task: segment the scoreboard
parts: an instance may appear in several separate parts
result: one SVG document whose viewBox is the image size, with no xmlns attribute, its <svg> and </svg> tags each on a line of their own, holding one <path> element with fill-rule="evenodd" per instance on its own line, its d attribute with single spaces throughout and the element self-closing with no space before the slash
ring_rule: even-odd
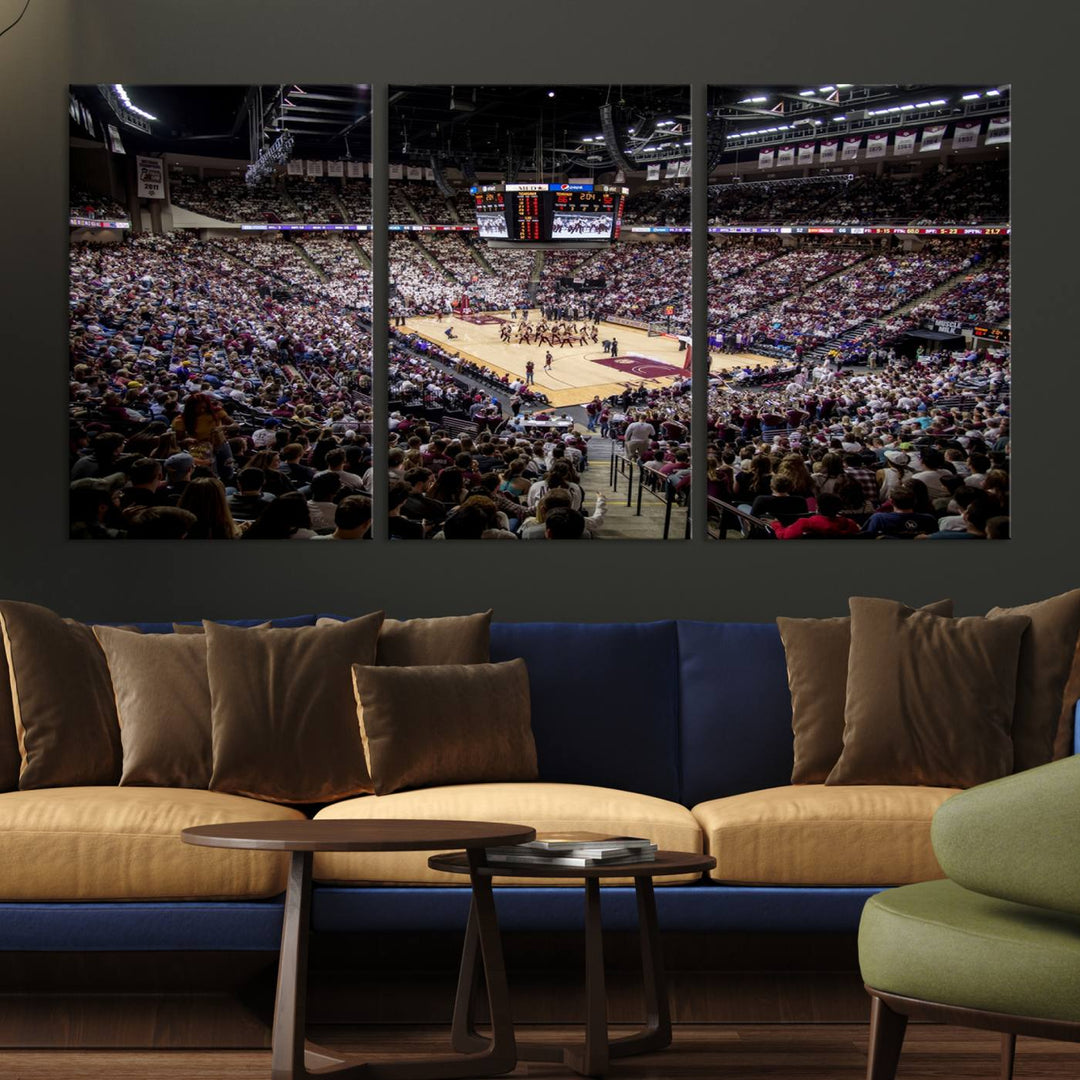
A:
<svg viewBox="0 0 1080 1080">
<path fill-rule="evenodd" d="M 482 237 L 500 238 L 504 239 L 508 238 L 504 196 L 502 192 L 490 191 L 475 194 L 475 204 L 479 234 Z"/>
<path fill-rule="evenodd" d="M 536 243 L 569 241 L 607 243 L 619 237 L 627 188 L 589 184 L 554 184 L 504 184 L 473 187 L 479 233 L 482 238 L 503 239 L 518 243 Z"/>
<path fill-rule="evenodd" d="M 516 195 L 514 218 L 516 226 L 514 234 L 514 238 L 520 241 L 537 241 L 542 239 L 542 212 L 540 194 L 519 191 Z"/>
</svg>

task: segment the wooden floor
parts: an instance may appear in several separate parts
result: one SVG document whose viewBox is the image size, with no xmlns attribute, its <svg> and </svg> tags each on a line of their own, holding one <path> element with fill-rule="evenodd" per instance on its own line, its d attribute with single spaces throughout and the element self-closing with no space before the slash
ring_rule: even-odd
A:
<svg viewBox="0 0 1080 1080">
<path fill-rule="evenodd" d="M 601 346 L 552 347 L 553 369 L 545 374 L 543 365 L 548 346 L 505 343 L 499 337 L 500 324 L 478 325 L 453 316 L 437 319 L 434 315 L 408 318 L 404 328 L 503 374 L 524 377 L 526 362 L 531 359 L 535 365 L 534 382 L 556 408 L 587 402 L 596 394 L 602 398 L 621 392 L 627 385 L 668 385 L 680 375 L 686 354 L 680 351 L 678 339 L 661 336 L 649 337 L 646 331 L 604 322 L 597 328 L 601 340 L 614 336 L 618 340 L 619 355 L 638 355 L 681 369 L 674 377 L 649 380 L 622 374 L 613 368 L 593 361 L 605 355 Z M 444 334 L 448 326 L 453 326 L 455 340 L 448 342 Z M 537 317 L 535 309 L 529 319 L 535 325 Z M 502 317 L 507 313 L 491 312 Z"/>
<path fill-rule="evenodd" d="M 868 1028 L 861 1025 L 718 1025 L 676 1027 L 673 1046 L 663 1052 L 615 1062 L 609 1075 L 636 1080 L 861 1080 L 865 1073 Z M 0 1080 L 200 1080 L 269 1080 L 270 1052 L 215 1052 L 0 1051 Z M 989 1080 L 998 1076 L 999 1037 L 995 1034 L 920 1024 L 909 1027 L 897 1080 Z M 361 1054 L 372 1060 L 393 1060 L 395 1055 L 415 1056 L 446 1051 L 446 1028 L 330 1028 L 314 1033 L 325 1047 Z M 1080 1075 L 1080 1046 L 1021 1037 L 1017 1049 L 1016 1080 L 1062 1080 Z M 510 1076 L 517 1078 L 573 1078 L 575 1074 L 558 1065 L 523 1063 Z M 566 1043 L 577 1035 L 573 1028 L 528 1028 L 529 1039 Z"/>
</svg>

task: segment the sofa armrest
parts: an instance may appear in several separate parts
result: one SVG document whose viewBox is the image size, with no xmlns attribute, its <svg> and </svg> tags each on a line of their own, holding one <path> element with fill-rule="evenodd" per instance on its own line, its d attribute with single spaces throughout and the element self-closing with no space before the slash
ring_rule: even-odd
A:
<svg viewBox="0 0 1080 1080">
<path fill-rule="evenodd" d="M 1074 726 L 1073 749 L 1073 754 L 1080 754 L 1080 700 L 1078 700 L 1074 709 Z"/>
<path fill-rule="evenodd" d="M 1080 755 L 1072 757 L 981 785 L 948 799 L 937 811 L 932 822 L 931 838 L 935 854 L 948 877 L 961 886 L 983 894 L 1024 904 L 1080 915 Z"/>
</svg>

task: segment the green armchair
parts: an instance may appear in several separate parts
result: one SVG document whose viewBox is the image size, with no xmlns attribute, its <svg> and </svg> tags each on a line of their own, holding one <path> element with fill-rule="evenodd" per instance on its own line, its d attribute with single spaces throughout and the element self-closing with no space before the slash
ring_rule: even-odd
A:
<svg viewBox="0 0 1080 1080">
<path fill-rule="evenodd" d="M 1011 1080 L 1017 1034 L 1080 1042 L 1080 755 L 988 783 L 955 796 L 939 807 L 932 824 L 932 843 L 947 879 L 890 889 L 869 899 L 858 931 L 861 974 L 872 1001 L 868 1080 L 894 1079 L 909 1017 L 1003 1032 L 1002 1079 Z"/>
</svg>

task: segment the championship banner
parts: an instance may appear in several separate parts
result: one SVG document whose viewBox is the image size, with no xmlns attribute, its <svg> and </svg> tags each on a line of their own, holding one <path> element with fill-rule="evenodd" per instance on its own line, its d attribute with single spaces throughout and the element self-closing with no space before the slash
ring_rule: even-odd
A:
<svg viewBox="0 0 1080 1080">
<path fill-rule="evenodd" d="M 907 155 L 913 153 L 917 134 L 914 130 L 900 130 L 895 133 L 893 152 L 894 156 Z"/>
<path fill-rule="evenodd" d="M 350 161 L 346 163 L 346 174 L 348 178 L 362 178 L 364 175 L 364 167 L 362 162 Z"/>
<path fill-rule="evenodd" d="M 774 151 L 771 149 L 759 151 L 759 160 L 758 165 L 759 169 L 765 169 L 774 167 Z"/>
<path fill-rule="evenodd" d="M 956 149 L 973 148 L 977 146 L 981 125 L 979 121 L 962 121 L 955 124 L 951 148 Z"/>
<path fill-rule="evenodd" d="M 126 151 L 121 140 L 119 132 L 115 126 L 108 124 L 107 129 L 109 147 L 113 153 L 126 154 Z"/>
<path fill-rule="evenodd" d="M 668 179 L 677 178 L 679 165 L 677 161 L 668 161 L 665 166 L 665 178 Z"/>
<path fill-rule="evenodd" d="M 328 177 L 342 177 L 344 173 L 344 163 L 341 161 L 328 161 L 326 171 Z"/>
<path fill-rule="evenodd" d="M 324 164 L 322 160 L 306 160 L 306 175 L 309 177 L 322 177 L 324 172 Z"/>
<path fill-rule="evenodd" d="M 920 152 L 932 151 L 940 149 L 942 145 L 942 140 L 946 129 L 945 125 L 932 125 L 923 128 L 920 148 Z"/>
<path fill-rule="evenodd" d="M 424 179 L 431 182 L 435 182 L 435 173 L 433 167 L 424 167 Z"/>
<path fill-rule="evenodd" d="M 792 145 L 780 146 L 777 153 L 777 166 L 789 166 L 795 164 L 795 147 Z"/>
<path fill-rule="evenodd" d="M 843 146 L 841 156 L 841 160 L 853 160 L 857 158 L 862 141 L 861 135 L 860 136 L 846 137 L 843 141 Z"/>
<path fill-rule="evenodd" d="M 987 133 L 984 145 L 990 145 L 1011 142 L 1011 117 L 1000 117 L 991 119 L 988 124 Z"/>
<path fill-rule="evenodd" d="M 407 179 L 411 181 L 418 181 L 423 179 L 423 168 L 419 166 L 410 166 L 407 167 Z"/>
<path fill-rule="evenodd" d="M 660 178 L 660 168 L 659 164 L 651 164 L 647 166 L 647 175 L 646 177 L 647 181 L 658 181 Z"/>
<path fill-rule="evenodd" d="M 885 156 L 887 152 L 888 138 L 888 134 L 874 134 L 867 137 L 866 156 L 867 159 L 876 158 Z"/>
<path fill-rule="evenodd" d="M 837 158 L 837 150 L 838 144 L 836 139 L 827 139 L 820 142 L 820 162 L 823 163 L 835 162 Z"/>
<path fill-rule="evenodd" d="M 815 143 L 805 143 L 798 146 L 797 163 L 800 165 L 807 165 L 813 163 L 815 148 Z"/>
<path fill-rule="evenodd" d="M 687 160 L 683 160 L 678 163 L 678 178 L 689 178 L 691 174 L 691 161 Z"/>
<path fill-rule="evenodd" d="M 614 182 L 617 185 L 625 183 L 625 174 L 623 170 L 619 169 L 616 174 Z"/>
<path fill-rule="evenodd" d="M 163 160 L 160 158 L 137 156 L 136 160 L 137 172 L 137 198 L 163 199 L 165 195 L 165 184 Z"/>
<path fill-rule="evenodd" d="M 287 164 L 287 175 L 292 176 L 303 176 L 304 172 L 304 161 L 299 159 L 289 160 Z"/>
<path fill-rule="evenodd" d="M 401 180 L 403 177 L 403 166 L 400 164 L 389 164 L 389 179 L 394 180 Z"/>
</svg>

